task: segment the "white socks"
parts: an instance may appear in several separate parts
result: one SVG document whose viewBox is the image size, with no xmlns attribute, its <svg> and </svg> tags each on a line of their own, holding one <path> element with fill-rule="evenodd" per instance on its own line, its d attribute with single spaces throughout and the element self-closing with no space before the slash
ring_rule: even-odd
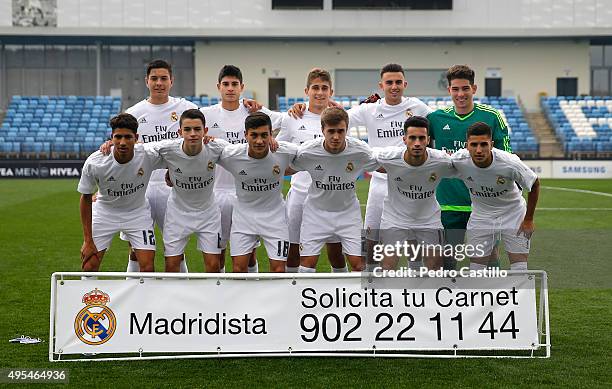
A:
<svg viewBox="0 0 612 389">
<path fill-rule="evenodd" d="M 188 273 L 188 270 L 186 262 L 186 258 L 184 257 L 182 261 L 180 263 L 180 272 L 183 273 Z"/>
<path fill-rule="evenodd" d="M 487 265 L 483 264 L 475 263 L 476 262 L 471 262 L 470 265 L 470 270 L 483 270 L 487 269 Z"/>
<path fill-rule="evenodd" d="M 421 261 L 408 261 L 409 267 L 409 269 L 418 270 L 422 267 L 423 267 L 423 262 Z"/>
<path fill-rule="evenodd" d="M 516 262 L 510 264 L 510 270 L 528 270 L 527 263 L 528 262 Z"/>
<path fill-rule="evenodd" d="M 332 267 L 332 273 L 346 273 L 348 272 L 348 268 L 346 264 L 343 268 L 336 268 Z"/>
<path fill-rule="evenodd" d="M 128 261 L 127 270 L 125 271 L 130 272 L 140 272 L 140 269 L 138 261 L 134 261 L 130 259 Z"/>
<path fill-rule="evenodd" d="M 314 268 L 305 267 L 303 266 L 299 266 L 298 272 L 301 273 L 315 273 L 316 271 L 316 269 Z"/>
<path fill-rule="evenodd" d="M 248 266 L 248 273 L 258 273 L 258 262 L 256 262 L 254 266 Z"/>
<path fill-rule="evenodd" d="M 286 268 L 286 272 L 289 273 L 298 273 L 299 269 L 299 267 L 291 267 L 287 266 Z"/>
</svg>

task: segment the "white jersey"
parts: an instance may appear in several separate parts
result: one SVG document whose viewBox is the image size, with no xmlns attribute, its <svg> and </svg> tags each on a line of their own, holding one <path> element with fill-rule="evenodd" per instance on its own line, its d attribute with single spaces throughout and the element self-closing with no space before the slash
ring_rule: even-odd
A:
<svg viewBox="0 0 612 389">
<path fill-rule="evenodd" d="M 146 144 L 145 148 L 159 155 L 167 164 L 171 181 L 173 185 L 169 200 L 175 204 L 180 210 L 187 212 L 192 211 L 197 212 L 210 208 L 214 203 L 214 169 L 223 149 L 228 143 L 222 140 L 216 140 L 203 146 L 202 151 L 196 155 L 192 156 L 186 154 L 183 149 L 184 138 L 173 140 L 168 140 Z"/>
<path fill-rule="evenodd" d="M 490 166 L 482 169 L 474 164 L 467 149 L 459 149 L 452 157 L 453 165 L 457 170 L 460 177 L 468 188 L 472 202 L 472 214 L 478 216 L 498 216 L 508 213 L 513 213 L 525 207 L 525 201 L 517 184 L 529 192 L 538 176 L 515 155 L 492 147 L 493 160 Z"/>
<path fill-rule="evenodd" d="M 85 162 L 77 190 L 83 194 L 92 194 L 98 192 L 96 202 L 98 206 L 119 209 L 126 212 L 138 209 L 146 205 L 145 194 L 151 175 L 154 170 L 164 166 L 163 162 L 159 156 L 146 150 L 142 144 L 136 144 L 134 148 L 134 156 L 128 163 L 120 164 L 115 160 L 112 149 L 110 155 L 104 155 L 99 150 L 90 155 Z"/>
<path fill-rule="evenodd" d="M 280 131 L 276 138 L 279 141 L 285 141 L 300 145 L 306 142 L 323 136 L 321 124 L 320 114 L 316 114 L 306 110 L 302 118 L 295 119 L 287 114 L 283 114 L 283 118 Z M 298 191 L 306 194 L 312 181 L 309 172 L 303 171 L 292 175 L 291 182 L 291 187 L 293 191 Z"/>
<path fill-rule="evenodd" d="M 282 195 L 282 184 L 285 170 L 293 160 L 297 152 L 297 146 L 284 142 L 279 142 L 279 149 L 275 152 L 269 152 L 263 159 L 256 159 L 248 156 L 248 144 L 230 145 L 224 149 L 218 162 L 222 166 L 234 176 L 236 195 L 238 200 L 234 210 L 246 210 L 250 213 L 264 214 L 279 207 L 285 207 Z"/>
<path fill-rule="evenodd" d="M 139 122 L 138 128 L 139 142 L 145 143 L 156 142 L 167 139 L 178 139 L 179 121 L 180 117 L 185 110 L 198 108 L 195 104 L 184 99 L 169 96 L 169 101 L 163 104 L 153 104 L 145 99 L 126 109 L 126 113 L 133 115 Z M 152 175 L 151 182 L 163 183 L 165 172 L 161 170 L 156 172 Z"/>
<path fill-rule="evenodd" d="M 411 97 L 402 97 L 401 103 L 394 105 L 390 105 L 386 103 L 384 98 L 379 100 L 374 103 L 366 103 L 353 107 L 347 111 L 349 115 L 349 127 L 366 126 L 368 137 L 368 144 L 372 147 L 403 146 L 403 128 L 405 120 L 411 116 L 421 116 L 425 117 L 432 112 L 431 108 L 417 98 Z"/>
<path fill-rule="evenodd" d="M 399 228 L 413 228 L 440 223 L 441 210 L 435 195 L 436 189 L 442 178 L 454 177 L 456 173 L 449 155 L 443 151 L 427 148 L 427 159 L 421 166 L 413 166 L 404 161 L 405 146 L 403 147 L 390 147 L 375 151 L 379 164 L 387 170 L 388 183 L 387 181 L 388 193 L 385 199 L 382 217 L 384 224 Z"/>
<path fill-rule="evenodd" d="M 205 117 L 208 135 L 224 140 L 232 144 L 248 143 L 244 137 L 245 127 L 245 120 L 249 113 L 248 109 L 244 106 L 242 100 L 239 101 L 239 107 L 235 110 L 230 111 L 223 108 L 221 103 L 206 107 L 199 108 Z M 221 167 L 217 167 L 215 188 L 220 189 L 233 191 L 235 186 L 233 176 L 226 170 Z M 279 128 L 282 118 L 282 113 L 271 111 L 263 107 L 260 111 L 266 113 L 271 119 L 273 129 Z"/>
<path fill-rule="evenodd" d="M 329 211 L 342 211 L 351 207 L 357 201 L 356 192 L 356 180 L 362 171 L 375 169 L 378 165 L 371 149 L 365 142 L 351 137 L 346 137 L 346 145 L 344 150 L 336 155 L 325 150 L 323 145 L 324 139 L 320 138 L 309 141 L 300 146 L 298 153 L 293 165 L 294 170 L 309 172 L 312 178 L 312 182 L 309 188 L 307 201 L 317 208 Z"/>
</svg>

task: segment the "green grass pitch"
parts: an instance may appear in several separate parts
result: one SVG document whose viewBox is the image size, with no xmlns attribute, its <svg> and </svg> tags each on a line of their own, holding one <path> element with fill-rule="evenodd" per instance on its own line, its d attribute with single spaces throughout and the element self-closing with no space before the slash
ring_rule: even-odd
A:
<svg viewBox="0 0 612 389">
<path fill-rule="evenodd" d="M 382 387 L 417 386 L 454 388 L 480 386 L 511 387 L 612 387 L 612 180 L 543 180 L 530 264 L 531 269 L 543 269 L 549 271 L 552 358 L 519 360 L 503 359 L 456 359 L 312 358 L 259 358 L 140 361 L 64 363 L 48 363 L 48 323 L 50 274 L 55 271 L 78 271 L 80 267 L 79 252 L 82 240 L 75 180 L 0 180 L 0 187 L 0 368 L 64 368 L 70 370 L 70 385 L 84 387 L 132 386 L 167 387 Z M 127 245 L 116 238 L 102 265 L 103 271 L 125 271 Z M 187 254 L 190 271 L 203 271 L 202 260 L 191 241 Z M 43 338 L 45 343 L 33 345 L 9 344 L 9 339 L 23 334 Z M 359 199 L 365 205 L 368 181 L 360 181 L 358 188 Z M 329 271 L 326 259 L 321 259 L 318 271 Z M 157 270 L 163 269 L 163 258 L 158 253 Z M 260 270 L 265 271 L 268 265 L 260 258 Z M 568 191 L 553 188 L 579 189 L 584 191 Z"/>
</svg>

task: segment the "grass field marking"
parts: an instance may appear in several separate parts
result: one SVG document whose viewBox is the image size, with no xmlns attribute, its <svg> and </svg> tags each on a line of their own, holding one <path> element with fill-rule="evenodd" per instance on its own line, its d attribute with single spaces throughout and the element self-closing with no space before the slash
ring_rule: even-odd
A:
<svg viewBox="0 0 612 389">
<path fill-rule="evenodd" d="M 611 193 L 600 192 L 587 190 L 570 188 L 558 187 L 545 186 L 541 186 L 541 188 L 546 189 L 565 191 L 573 192 L 590 194 L 608 197 L 612 197 Z"/>
<path fill-rule="evenodd" d="M 545 207 L 539 208 L 539 207 L 535 209 L 538 211 L 612 211 L 612 208 L 557 208 Z"/>
</svg>

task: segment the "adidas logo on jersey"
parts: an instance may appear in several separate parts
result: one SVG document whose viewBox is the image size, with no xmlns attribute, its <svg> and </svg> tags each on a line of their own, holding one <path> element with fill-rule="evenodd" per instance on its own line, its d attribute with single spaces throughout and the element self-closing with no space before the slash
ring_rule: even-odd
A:
<svg viewBox="0 0 612 389">
<path fill-rule="evenodd" d="M 141 124 L 147 123 L 146 118 L 144 117 L 142 117 L 139 121 L 140 125 Z"/>
<path fill-rule="evenodd" d="M 213 128 L 219 128 L 219 125 L 215 122 L 212 127 Z"/>
<path fill-rule="evenodd" d="M 303 125 L 299 127 L 298 130 L 307 130 L 307 128 Z"/>
<path fill-rule="evenodd" d="M 396 177 L 394 180 L 398 182 L 402 181 L 401 177 Z"/>
<path fill-rule="evenodd" d="M 182 175 L 182 170 L 181 172 L 180 168 L 178 168 L 174 171 L 177 173 L 181 173 Z"/>
<path fill-rule="evenodd" d="M 246 170 L 241 170 L 239 173 L 239 175 L 245 175 L 246 177 L 247 173 L 244 171 Z"/>
<path fill-rule="evenodd" d="M 315 170 L 322 171 L 323 169 L 321 165 L 317 165 L 315 168 Z"/>
<path fill-rule="evenodd" d="M 384 118 L 383 114 L 378 114 L 376 117 L 376 119 L 384 119 Z"/>
<path fill-rule="evenodd" d="M 443 130 L 451 130 L 450 126 L 448 125 L 450 124 L 446 124 L 443 128 Z"/>
<path fill-rule="evenodd" d="M 472 177 L 470 175 L 469 177 L 468 175 L 467 180 L 473 182 L 474 181 Z"/>
<path fill-rule="evenodd" d="M 110 176 L 107 181 L 110 182 L 114 182 L 116 181 L 114 177 L 112 176 Z"/>
</svg>

